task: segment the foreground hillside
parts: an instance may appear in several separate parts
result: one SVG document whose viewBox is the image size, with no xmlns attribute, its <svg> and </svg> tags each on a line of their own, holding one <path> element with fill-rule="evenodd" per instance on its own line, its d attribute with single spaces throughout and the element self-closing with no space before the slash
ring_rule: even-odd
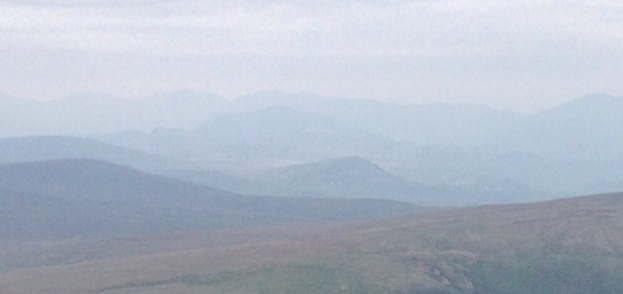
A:
<svg viewBox="0 0 623 294">
<path fill-rule="evenodd" d="M 12 257 L 6 252 L 17 252 L 26 256 L 28 251 L 41 255 L 62 256 L 67 262 L 50 263 L 47 267 L 30 266 L 0 274 L 0 293 L 312 293 L 623 293 L 623 226 L 623 194 L 608 194 L 532 204 L 489 206 L 441 211 L 390 221 L 346 224 L 297 226 L 157 236 L 87 242 L 57 243 L 5 251 L 4 259 Z"/>
</svg>

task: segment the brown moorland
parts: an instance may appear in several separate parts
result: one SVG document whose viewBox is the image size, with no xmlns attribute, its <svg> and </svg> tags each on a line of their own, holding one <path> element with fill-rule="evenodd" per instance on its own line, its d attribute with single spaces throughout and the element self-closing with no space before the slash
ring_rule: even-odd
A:
<svg viewBox="0 0 623 294">
<path fill-rule="evenodd" d="M 567 199 L 532 204 L 496 205 L 432 212 L 411 217 L 385 221 L 315 225 L 298 225 L 267 228 L 172 234 L 119 239 L 76 241 L 31 245 L 5 251 L 3 258 L 23 258 L 30 255 L 58 257 L 54 263 L 51 259 L 0 272 L 0 293 L 103 293 L 110 294 L 133 293 L 623 293 L 623 201 L 623 194 L 608 194 Z"/>
</svg>

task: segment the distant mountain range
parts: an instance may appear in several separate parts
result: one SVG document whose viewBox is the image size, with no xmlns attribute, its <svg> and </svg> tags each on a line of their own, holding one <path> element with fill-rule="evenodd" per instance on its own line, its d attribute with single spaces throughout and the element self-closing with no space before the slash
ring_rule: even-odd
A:
<svg viewBox="0 0 623 294">
<path fill-rule="evenodd" d="M 107 141 L 116 144 L 181 158 L 196 158 L 206 160 L 225 159 L 235 161 L 251 161 L 255 159 L 311 160 L 319 158 L 361 154 L 380 153 L 394 144 L 391 140 L 359 130 L 317 115 L 276 106 L 247 113 L 228 114 L 204 122 L 192 130 L 168 130 L 158 129 L 148 134 L 135 135 L 128 133 L 102 138 Z"/>
<path fill-rule="evenodd" d="M 309 94 L 294 94 L 266 92 L 241 97 L 234 100 L 227 100 L 215 95 L 181 91 L 137 99 L 127 99 L 101 94 L 78 94 L 51 101 L 35 101 L 5 97 L 0 100 L 0 136 L 57 135 L 89 136 L 110 134 L 129 131 L 150 133 L 155 130 L 189 130 L 203 129 L 205 135 L 225 134 L 223 123 L 234 132 L 253 126 L 258 129 L 278 126 L 275 132 L 311 124 L 320 127 L 338 126 L 353 135 L 365 133 L 370 144 L 381 144 L 377 140 L 388 140 L 418 146 L 458 146 L 464 148 L 489 148 L 516 151 L 528 151 L 542 155 L 577 158 L 610 158 L 623 156 L 619 147 L 623 144 L 620 112 L 623 108 L 623 99 L 603 94 L 592 94 L 533 115 L 521 115 L 477 105 L 451 105 L 441 104 L 419 105 L 398 105 L 375 101 L 323 97 Z M 283 125 L 285 121 L 294 125 Z"/>
<path fill-rule="evenodd" d="M 522 187 L 518 182 L 495 180 L 482 176 L 473 182 L 462 182 L 454 185 L 441 182 L 411 182 L 362 157 L 345 157 L 289 166 L 255 170 L 231 171 L 221 171 L 217 169 L 211 169 L 193 162 L 172 159 L 161 155 L 156 155 L 93 140 L 74 137 L 49 137 L 24 137 L 0 139 L 0 162 L 15 163 L 65 159 L 88 159 L 109 162 L 237 193 L 249 195 L 264 195 L 354 199 L 361 198 L 395 200 L 405 201 L 425 205 L 470 205 L 484 203 L 524 202 L 539 199 L 540 194 Z M 455 158 L 442 156 L 438 158 L 431 154 L 421 157 L 430 161 L 421 161 L 417 165 L 424 173 L 437 174 L 435 170 L 423 170 L 445 162 L 452 162 Z M 532 179 L 529 175 L 518 174 L 514 177 Z M 614 177 L 601 177 L 604 182 Z M 501 199 L 497 197 L 503 193 L 505 197 Z M 412 162 L 406 161 L 405 167 Z M 452 165 L 443 168 L 451 169 Z"/>
<path fill-rule="evenodd" d="M 149 97 L 130 99 L 99 93 L 86 93 L 76 94 L 54 100 L 38 101 L 5 97 L 0 100 L 0 137 L 18 136 L 49 135 L 86 136 L 101 135 L 124 130 L 134 130 L 149 131 L 157 127 L 176 128 L 183 128 L 192 127 L 214 114 L 222 112 L 221 108 L 227 100 L 212 94 L 198 93 L 186 91 L 179 91 Z"/>
<path fill-rule="evenodd" d="M 306 95 L 266 94 L 238 98 L 217 109 L 224 109 L 219 116 L 208 118 L 194 128 L 165 132 L 155 130 L 151 137 L 153 142 L 178 141 L 183 138 L 203 137 L 214 144 L 202 154 L 204 158 L 233 144 L 244 154 L 251 152 L 244 146 L 258 146 L 253 151 L 260 153 L 248 155 L 253 158 L 277 157 L 300 160 L 302 156 L 316 153 L 315 160 L 356 155 L 368 158 L 403 158 L 415 147 L 450 146 L 471 151 L 475 149 L 498 153 L 515 153 L 520 152 L 559 159 L 580 160 L 609 160 L 622 158 L 623 130 L 619 113 L 623 108 L 623 99 L 601 94 L 588 95 L 555 108 L 532 115 L 520 115 L 476 105 L 451 105 L 438 104 L 418 106 L 389 104 L 375 101 L 334 99 Z M 125 143 L 113 136 L 106 139 L 112 142 Z M 330 144 L 325 149 L 321 149 L 320 143 Z M 292 146 L 293 142 L 301 142 L 301 146 Z"/>
<path fill-rule="evenodd" d="M 47 102 L 19 100 L 4 97 L 0 102 L 0 133 L 6 136 L 36 134 L 72 134 L 117 146 L 107 151 L 101 150 L 89 157 L 71 142 L 65 158 L 82 157 L 108 161 L 152 172 L 170 175 L 242 193 L 263 194 L 321 195 L 331 197 L 377 196 L 382 193 L 362 193 L 370 179 L 359 179 L 361 186 L 344 189 L 329 184 L 305 185 L 314 182 L 313 177 L 308 180 L 267 175 L 281 168 L 288 172 L 295 172 L 297 166 L 352 157 L 364 158 L 389 173 L 405 186 L 414 187 L 417 195 L 435 194 L 439 205 L 458 205 L 490 203 L 528 202 L 582 194 L 613 192 L 623 190 L 623 106 L 623 99 L 603 94 L 592 94 L 534 115 L 522 115 L 477 105 L 398 105 L 374 101 L 333 98 L 313 95 L 264 92 L 229 100 L 208 94 L 181 92 L 133 100 L 94 94 L 83 94 Z M 32 160 L 60 158 L 26 153 L 37 148 L 44 154 L 63 149 L 61 144 L 28 137 L 0 140 L 0 150 L 9 150 L 1 161 L 14 162 L 10 156 Z M 384 198 L 400 199 L 404 193 L 394 193 L 399 184 L 386 182 Z"/>
</svg>

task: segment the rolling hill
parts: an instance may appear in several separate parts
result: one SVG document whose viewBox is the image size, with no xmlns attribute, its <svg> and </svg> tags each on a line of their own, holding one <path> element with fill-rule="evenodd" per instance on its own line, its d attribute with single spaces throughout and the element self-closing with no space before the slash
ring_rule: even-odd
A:
<svg viewBox="0 0 623 294">
<path fill-rule="evenodd" d="M 163 232 L 185 231 L 304 222 L 380 218 L 415 213 L 419 208 L 408 204 L 390 201 L 370 200 L 308 199 L 244 196 L 151 174 L 106 162 L 82 159 L 68 159 L 4 165 L 0 165 L 0 235 L 7 240 L 56 239 L 85 237 L 122 236 Z"/>
<path fill-rule="evenodd" d="M 409 142 L 416 145 L 444 145 L 477 146 L 489 141 L 504 133 L 507 128 L 512 126 L 521 116 L 511 112 L 493 109 L 485 106 L 464 104 L 460 105 L 439 104 L 417 105 L 402 105 L 370 100 L 356 99 L 347 99 L 336 97 L 326 97 L 305 93 L 261 92 L 242 96 L 233 101 L 235 107 L 246 111 L 263 109 L 269 107 L 284 107 L 301 112 L 310 113 L 322 116 L 345 125 L 400 142 Z"/>
<path fill-rule="evenodd" d="M 191 170 L 171 172 L 170 175 L 177 178 L 243 194 L 252 194 L 294 197 L 339 198 L 346 199 L 366 198 L 371 199 L 401 200 L 408 202 L 417 202 L 422 199 L 418 197 L 416 187 L 382 169 L 377 165 L 361 157 L 346 157 L 305 164 L 297 164 L 284 167 L 267 169 L 252 173 L 245 176 L 236 176 L 214 171 Z"/>
<path fill-rule="evenodd" d="M 319 115 L 293 110 L 278 105 L 262 109 L 246 112 L 226 114 L 205 121 L 192 130 L 156 129 L 149 133 L 124 133 L 102 137 L 105 141 L 136 149 L 183 159 L 189 159 L 217 166 L 225 162 L 232 162 L 227 168 L 240 169 L 247 166 L 260 169 L 282 165 L 289 163 L 347 156 L 354 154 L 378 154 L 393 146 L 393 141 L 331 120 Z"/>
<path fill-rule="evenodd" d="M 247 195 L 268 195 L 290 197 L 307 197 L 345 199 L 355 199 L 359 198 L 391 200 L 408 202 L 426 206 L 470 206 L 486 203 L 494 204 L 520 202 L 530 202 L 545 198 L 547 193 L 529 188 L 517 182 L 496 176 L 485 176 L 470 172 L 478 167 L 470 167 L 464 172 L 469 175 L 468 180 L 456 180 L 452 183 L 441 182 L 425 183 L 414 183 L 385 170 L 369 160 L 357 156 L 325 160 L 317 162 L 288 165 L 284 167 L 272 168 L 251 171 L 247 170 L 242 174 L 212 170 L 179 170 L 167 172 L 166 176 Z M 422 161 L 431 165 L 418 165 L 421 169 L 433 167 L 435 158 L 427 155 Z M 452 159 L 448 157 L 437 161 L 438 165 L 445 163 L 452 164 Z M 439 169 L 446 169 L 459 168 L 451 166 L 435 166 Z"/>
<path fill-rule="evenodd" d="M 301 164 L 269 170 L 255 176 L 254 180 L 270 187 L 275 187 L 277 194 L 279 189 L 282 195 L 308 196 L 342 198 L 366 198 L 402 200 L 412 202 L 416 202 L 421 199 L 415 186 L 384 170 L 377 165 L 361 157 L 346 157 L 307 164 Z"/>
<path fill-rule="evenodd" d="M 22 249 L 20 253 L 36 252 L 41 256 L 65 257 L 41 268 L 34 264 L 0 274 L 0 292 L 5 293 L 200 293 L 476 293 L 620 293 L 623 289 L 623 234 L 623 194 L 606 194 L 531 204 L 497 205 L 439 211 L 393 220 L 344 224 L 306 225 L 283 227 L 155 236 L 84 243 L 72 242 Z"/>
<path fill-rule="evenodd" d="M 95 140 L 86 138 L 62 136 L 27 136 L 25 137 L 12 137 L 0 139 L 0 163 L 14 163 L 51 160 L 68 159 L 88 159 L 105 161 L 149 171 L 158 172 L 183 167 L 191 167 L 193 165 L 185 161 L 173 160 L 165 157 L 110 144 Z"/>
<path fill-rule="evenodd" d="M 515 148 L 527 150 L 535 154 L 540 154 L 555 158 L 564 158 L 586 160 L 610 160 L 623 155 L 623 116 L 619 115 L 623 112 L 623 99 L 603 94 L 591 94 L 541 112 L 528 118 L 521 126 L 518 133 L 510 132 L 508 134 L 516 134 L 516 137 L 507 138 L 507 142 L 513 144 Z"/>
</svg>

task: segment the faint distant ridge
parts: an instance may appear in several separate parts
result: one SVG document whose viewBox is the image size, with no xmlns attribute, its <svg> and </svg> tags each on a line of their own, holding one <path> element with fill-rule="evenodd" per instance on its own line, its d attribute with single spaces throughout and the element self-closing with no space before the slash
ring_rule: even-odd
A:
<svg viewBox="0 0 623 294">
<path fill-rule="evenodd" d="M 372 175 L 378 175 L 388 173 L 377 165 L 362 157 L 358 156 L 350 156 L 341 158 L 326 160 L 314 163 L 293 165 L 288 167 L 277 169 L 277 171 L 286 171 L 292 174 L 299 172 L 304 173 L 315 173 L 323 176 L 326 172 L 332 175 L 356 176 L 357 173 Z"/>
<path fill-rule="evenodd" d="M 271 106 L 263 109 L 225 115 L 206 121 L 194 131 L 194 135 L 204 148 L 213 152 L 229 154 L 233 156 L 246 156 L 300 158 L 334 157 L 379 151 L 385 147 L 392 144 L 391 140 L 337 122 L 319 115 L 291 109 L 283 106 Z"/>
<path fill-rule="evenodd" d="M 356 156 L 368 159 L 408 182 L 438 189 L 427 194 L 447 203 L 462 195 L 461 203 L 493 203 L 524 201 L 576 195 L 620 191 L 623 171 L 623 108 L 620 98 L 602 94 L 591 94 L 536 114 L 521 115 L 484 106 L 456 104 L 400 105 L 376 101 L 324 97 L 305 93 L 275 93 L 265 92 L 229 100 L 198 93 L 182 91 L 138 99 L 123 99 L 96 94 L 82 94 L 60 101 L 29 101 L 10 98 L 0 102 L 0 136 L 17 134 L 59 134 L 84 135 L 117 145 L 141 151 L 143 155 L 130 155 L 120 149 L 117 155 L 97 147 L 92 157 L 85 151 L 73 151 L 61 157 L 76 156 L 104 160 L 155 172 L 166 170 L 172 175 L 202 183 L 223 183 L 216 186 L 247 194 L 277 192 L 281 195 L 312 195 L 310 191 L 289 190 L 287 183 L 260 190 L 262 183 L 249 178 L 272 168 Z M 21 154 L 31 147 L 13 149 L 15 158 L 53 159 L 60 157 L 50 153 L 56 149 L 61 155 L 64 147 L 46 147 L 50 142 L 38 142 L 43 154 L 52 154 L 46 157 L 34 152 L 29 155 Z M 144 153 L 170 158 L 183 165 L 171 165 Z M 345 190 L 343 195 L 368 194 L 352 190 Z M 82 150 L 74 144 L 65 150 Z M 328 173 L 338 173 L 326 167 Z"/>
<path fill-rule="evenodd" d="M 422 104 L 400 104 L 364 99 L 349 99 L 334 97 L 326 97 L 308 93 L 259 92 L 234 99 L 233 103 L 237 109 L 256 110 L 268 107 L 280 106 L 303 112 L 316 114 L 348 126 L 397 141 L 409 142 L 419 144 L 456 144 L 477 145 L 487 139 L 496 137 L 506 127 L 520 116 L 512 112 L 497 110 L 487 106 L 475 104 L 464 104 L 454 105 L 442 103 Z"/>
<path fill-rule="evenodd" d="M 155 171 L 168 169 L 172 166 L 181 164 L 163 157 L 143 152 L 90 139 L 67 136 L 26 136 L 20 137 L 0 138 L 0 163 L 13 163 L 52 160 L 67 159 L 85 159 L 100 160 L 147 170 Z"/>
<path fill-rule="evenodd" d="M 523 136 L 519 145 L 523 144 L 534 153 L 557 157 L 574 159 L 575 158 L 596 158 L 605 160 L 618 158 L 623 156 L 623 99 L 605 94 L 591 94 L 539 113 L 529 118 L 528 122 L 523 125 Z"/>
<path fill-rule="evenodd" d="M 0 161 L 8 162 L 33 161 L 73 158 L 88 158 L 114 156 L 138 156 L 140 152 L 131 150 L 123 147 L 119 147 L 89 139 L 67 136 L 26 136 L 22 137 L 13 137 L 0 139 Z"/>
<path fill-rule="evenodd" d="M 221 97 L 213 94 L 188 91 L 178 91 L 159 94 L 153 96 L 131 99 L 103 93 L 77 93 L 50 100 L 40 101 L 7 97 L 0 100 L 0 136 L 54 135 L 90 136 L 99 135 L 131 129 L 147 131 L 157 127 L 178 128 L 191 128 L 208 118 L 222 112 L 229 102 Z"/>
<path fill-rule="evenodd" d="M 615 96 L 603 93 L 592 93 L 579 98 L 543 111 L 537 114 L 537 116 L 558 116 L 571 118 L 586 117 L 593 117 L 597 118 L 604 115 L 610 116 L 610 114 L 613 114 L 623 108 L 623 97 L 615 97 Z"/>
</svg>

